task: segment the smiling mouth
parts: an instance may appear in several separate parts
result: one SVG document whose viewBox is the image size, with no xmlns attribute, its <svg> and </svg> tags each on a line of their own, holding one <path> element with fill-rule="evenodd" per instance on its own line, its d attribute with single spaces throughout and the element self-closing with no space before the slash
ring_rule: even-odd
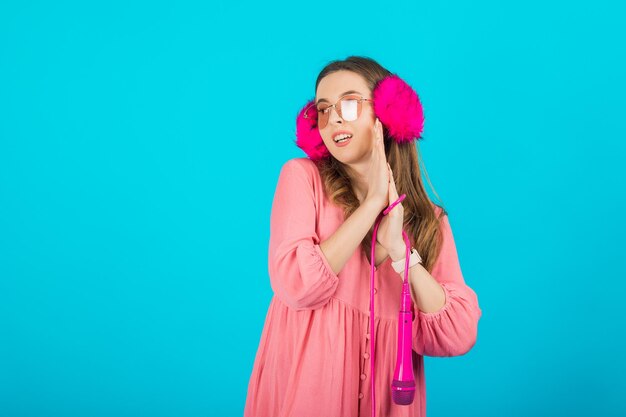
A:
<svg viewBox="0 0 626 417">
<path fill-rule="evenodd" d="M 338 138 L 334 139 L 333 139 L 335 143 L 342 143 L 347 141 L 353 137 L 353 135 L 338 135 Z"/>
</svg>

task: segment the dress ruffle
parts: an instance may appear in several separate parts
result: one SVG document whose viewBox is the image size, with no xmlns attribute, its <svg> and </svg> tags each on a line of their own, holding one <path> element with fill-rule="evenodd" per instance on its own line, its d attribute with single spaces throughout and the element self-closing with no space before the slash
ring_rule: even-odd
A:
<svg viewBox="0 0 626 417">
<path fill-rule="evenodd" d="M 360 416 L 368 416 L 371 410 L 371 385 L 370 372 L 371 346 L 367 337 L 369 330 L 369 316 L 356 308 L 332 296 L 322 309 L 296 311 L 273 296 L 268 312 L 250 381 L 249 395 L 256 400 L 246 403 L 245 417 L 277 416 L 282 417 L 356 416 L 360 408 Z M 377 416 L 400 417 L 418 416 L 425 412 L 425 387 L 419 382 L 423 380 L 423 358 L 413 354 L 413 369 L 417 384 L 417 390 L 413 404 L 401 407 L 392 401 L 390 388 L 396 363 L 397 343 L 397 320 L 376 317 L 374 322 L 376 331 L 375 372 Z M 332 320 L 334 325 L 328 327 L 328 320 Z"/>
</svg>

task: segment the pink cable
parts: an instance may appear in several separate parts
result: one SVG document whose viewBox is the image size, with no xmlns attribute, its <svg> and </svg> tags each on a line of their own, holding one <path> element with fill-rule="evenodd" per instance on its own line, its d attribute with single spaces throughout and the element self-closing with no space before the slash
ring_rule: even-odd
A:
<svg viewBox="0 0 626 417">
<path fill-rule="evenodd" d="M 370 363 L 371 379 L 372 413 L 372 417 L 376 416 L 375 397 L 375 345 L 374 318 L 374 296 L 375 266 L 376 260 L 375 256 L 376 236 L 378 227 L 383 216 L 388 214 L 391 210 L 405 198 L 407 194 L 402 194 L 399 198 L 378 215 L 374 226 L 372 240 L 370 260 L 371 267 L 370 282 L 370 317 L 371 359 Z M 403 286 L 403 296 L 401 309 L 405 311 L 410 310 L 410 297 L 404 297 L 404 295 L 409 294 L 408 272 L 409 266 L 410 249 L 411 245 L 408 236 L 404 230 L 402 232 L 406 247 L 405 264 Z"/>
</svg>

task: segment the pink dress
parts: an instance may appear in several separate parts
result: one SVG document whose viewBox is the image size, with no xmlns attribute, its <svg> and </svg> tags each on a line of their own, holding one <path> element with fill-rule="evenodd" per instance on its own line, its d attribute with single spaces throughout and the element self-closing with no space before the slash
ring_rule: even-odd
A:
<svg viewBox="0 0 626 417">
<path fill-rule="evenodd" d="M 325 198 L 319 170 L 308 158 L 293 158 L 282 166 L 274 197 L 270 222 L 269 269 L 270 282 L 273 292 L 248 386 L 244 417 L 338 417 L 371 416 L 371 403 L 369 315 L 370 263 L 362 250 L 357 250 L 337 275 L 333 272 L 319 245 L 337 230 L 344 220 L 342 209 Z M 464 282 L 449 221 L 446 215 L 441 222 L 444 235 L 443 247 L 431 273 L 445 290 L 446 304 L 440 311 L 425 314 L 412 304 L 417 316 L 413 322 L 413 362 L 416 387 L 415 400 L 406 407 L 392 402 L 390 386 L 395 368 L 398 317 L 402 280 L 400 275 L 394 271 L 389 256 L 376 268 L 375 275 L 375 376 L 377 417 L 415 416 L 426 417 L 426 398 L 423 356 L 447 356 L 464 355 L 476 342 L 478 321 L 482 313 L 475 292 Z"/>
</svg>

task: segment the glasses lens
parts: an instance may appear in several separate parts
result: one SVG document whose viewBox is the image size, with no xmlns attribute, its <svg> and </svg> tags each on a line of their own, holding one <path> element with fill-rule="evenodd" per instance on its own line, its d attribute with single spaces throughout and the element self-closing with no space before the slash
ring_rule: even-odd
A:
<svg viewBox="0 0 626 417">
<path fill-rule="evenodd" d="M 356 98 L 352 97 L 346 97 L 341 100 L 341 117 L 346 121 L 353 121 L 357 119 L 359 114 L 359 106 L 360 102 Z"/>
<path fill-rule="evenodd" d="M 329 116 L 330 112 L 328 109 L 329 106 L 323 105 L 317 109 L 318 129 L 323 129 L 326 125 L 329 119 Z"/>
</svg>

